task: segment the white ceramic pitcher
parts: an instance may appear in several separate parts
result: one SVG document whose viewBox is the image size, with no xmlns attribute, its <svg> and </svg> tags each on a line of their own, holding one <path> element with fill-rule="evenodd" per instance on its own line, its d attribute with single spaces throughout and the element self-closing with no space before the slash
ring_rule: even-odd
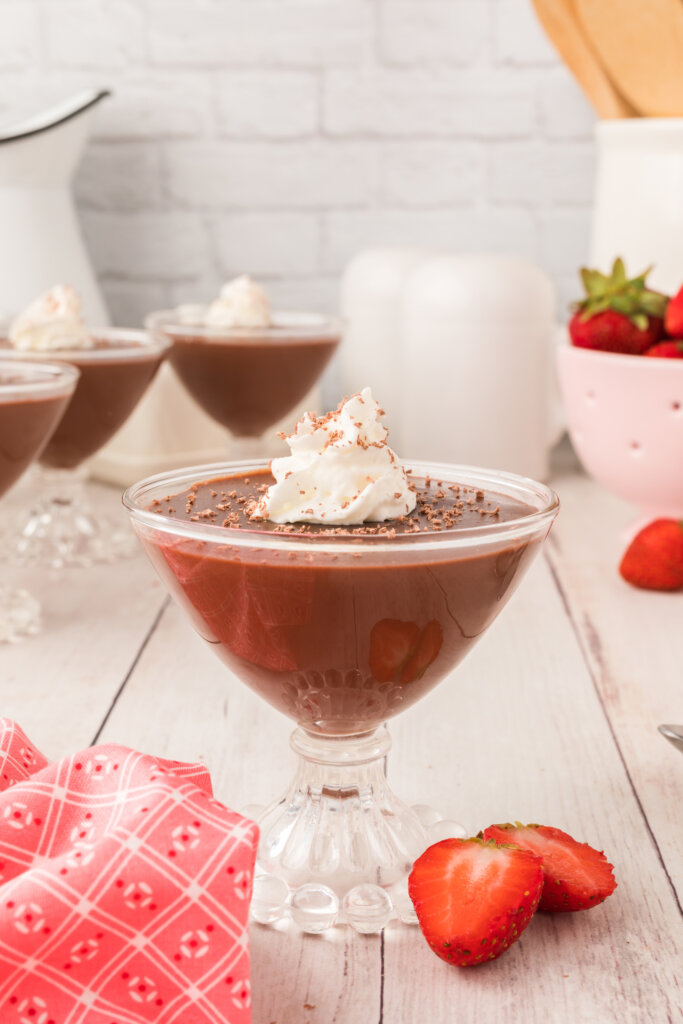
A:
<svg viewBox="0 0 683 1024">
<path fill-rule="evenodd" d="M 638 118 L 598 122 L 596 127 L 597 161 L 590 256 L 590 264 L 606 272 L 616 256 L 623 256 L 630 275 L 635 275 L 651 265 L 650 285 L 672 295 L 683 285 L 683 118 Z"/>
<path fill-rule="evenodd" d="M 86 251 L 77 218 L 70 185 L 85 144 L 91 111 L 109 92 L 91 90 L 82 92 L 37 115 L 0 130 L 0 223 L 2 230 L 0 249 L 0 311 L 13 315 L 54 284 L 63 282 L 72 285 L 82 297 L 85 317 L 89 324 L 108 325 L 108 314 Z"/>
</svg>

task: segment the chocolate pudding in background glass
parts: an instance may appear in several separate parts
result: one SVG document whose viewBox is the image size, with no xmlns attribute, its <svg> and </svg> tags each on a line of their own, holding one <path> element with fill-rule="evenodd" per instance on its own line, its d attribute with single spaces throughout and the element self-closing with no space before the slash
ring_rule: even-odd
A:
<svg viewBox="0 0 683 1024">
<path fill-rule="evenodd" d="M 226 283 L 217 299 L 208 305 L 184 305 L 150 314 L 144 324 L 154 334 L 167 338 L 172 344 L 169 359 L 184 386 L 204 411 L 238 438 L 257 439 L 295 407 L 317 382 L 331 358 L 341 338 L 341 324 L 338 320 L 314 313 L 272 312 L 264 289 L 246 274 Z"/>
<path fill-rule="evenodd" d="M 169 345 L 163 338 L 153 338 L 145 331 L 111 328 L 89 329 L 81 318 L 79 297 L 69 286 L 55 286 L 32 304 L 23 314 L 6 323 L 2 335 L 5 355 L 24 360 L 49 359 L 70 364 L 81 371 L 77 387 L 63 417 L 39 459 L 38 497 L 28 517 L 20 526 L 16 549 L 19 561 L 56 567 L 116 560 L 136 550 L 125 524 L 91 510 L 85 483 L 87 472 L 84 463 L 114 435 L 133 411 L 153 379 Z"/>
<path fill-rule="evenodd" d="M 299 771 L 285 794 L 258 817 L 262 835 L 258 858 L 262 869 L 285 880 L 291 889 L 309 883 L 328 886 L 340 900 L 354 885 L 370 883 L 389 888 L 404 879 L 414 858 L 429 844 L 419 816 L 394 796 L 387 784 L 382 763 L 391 743 L 383 722 L 415 703 L 451 672 L 500 612 L 538 552 L 559 508 L 551 489 L 519 476 L 470 467 L 419 463 L 406 468 L 388 446 L 379 408 L 368 388 L 325 417 L 304 416 L 288 441 L 292 455 L 271 461 L 214 465 L 158 475 L 131 487 L 123 498 L 137 533 L 155 569 L 196 629 L 235 675 L 298 725 L 290 741 L 299 758 Z"/>
<path fill-rule="evenodd" d="M 6 493 L 44 448 L 65 410 L 74 391 L 78 378 L 78 371 L 72 366 L 30 361 L 23 362 L 13 358 L 3 358 L 0 352 L 0 497 Z M 38 631 L 40 623 L 40 608 L 36 600 L 24 590 L 16 591 L 0 585 L 0 642 L 11 642 Z"/>
</svg>

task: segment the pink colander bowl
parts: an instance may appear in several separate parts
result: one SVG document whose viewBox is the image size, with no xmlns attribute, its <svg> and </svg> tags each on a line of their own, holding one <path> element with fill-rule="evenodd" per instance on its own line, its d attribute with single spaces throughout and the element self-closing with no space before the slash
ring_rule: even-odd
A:
<svg viewBox="0 0 683 1024">
<path fill-rule="evenodd" d="M 683 518 L 683 360 L 631 356 L 587 350 L 565 345 L 558 350 L 558 373 L 570 437 L 577 453 L 588 473 L 611 492 L 636 506 L 649 518 L 664 517 Z"/>
</svg>

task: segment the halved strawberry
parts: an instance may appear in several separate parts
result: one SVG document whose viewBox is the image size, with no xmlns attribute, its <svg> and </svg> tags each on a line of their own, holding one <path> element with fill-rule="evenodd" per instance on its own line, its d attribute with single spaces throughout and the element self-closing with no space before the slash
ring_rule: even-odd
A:
<svg viewBox="0 0 683 1024">
<path fill-rule="evenodd" d="M 422 678 L 428 667 L 434 662 L 440 651 L 443 641 L 443 631 L 438 621 L 434 619 L 429 621 L 421 631 L 415 649 L 406 662 L 401 673 L 400 683 L 410 683 Z"/>
<path fill-rule="evenodd" d="M 416 861 L 409 878 L 409 890 L 423 934 L 434 952 L 446 962 L 459 966 L 475 965 L 498 957 L 518 939 L 528 924 L 538 904 L 543 884 L 542 860 L 536 855 L 512 846 L 502 846 L 476 838 L 464 839 L 448 839 L 430 846 Z"/>
<path fill-rule="evenodd" d="M 387 618 L 377 622 L 372 629 L 370 637 L 370 646 L 369 663 L 372 674 L 378 682 L 387 682 L 396 680 L 415 649 L 421 631 L 415 622 Z"/>
<path fill-rule="evenodd" d="M 617 884 L 613 874 L 613 867 L 607 860 L 604 854 L 585 843 L 579 843 L 566 833 L 557 828 L 532 824 L 527 825 L 507 823 L 488 827 L 483 833 L 483 838 L 504 844 L 511 843 L 540 857 L 542 861 L 544 880 L 543 891 L 539 905 L 540 910 L 563 912 L 585 910 L 597 905 L 613 892 Z"/>
</svg>

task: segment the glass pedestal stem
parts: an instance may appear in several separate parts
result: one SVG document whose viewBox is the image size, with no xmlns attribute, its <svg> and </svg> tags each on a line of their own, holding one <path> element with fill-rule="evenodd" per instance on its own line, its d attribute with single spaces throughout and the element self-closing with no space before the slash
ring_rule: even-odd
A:
<svg viewBox="0 0 683 1024">
<path fill-rule="evenodd" d="M 138 548 L 133 532 L 128 528 L 121 511 L 117 518 L 92 509 L 86 484 L 87 470 L 83 466 L 72 469 L 54 469 L 38 466 L 33 478 L 33 488 L 28 511 L 19 522 L 19 534 L 15 546 L 15 559 L 21 564 L 49 566 L 55 568 L 66 566 L 87 566 L 102 562 L 111 562 L 135 553 Z M 116 496 L 112 494 L 113 512 L 116 512 Z"/>
<path fill-rule="evenodd" d="M 281 878 L 292 888 L 313 882 L 327 886 L 341 898 L 355 886 L 368 882 L 386 889 L 404 879 L 411 869 L 413 861 L 428 845 L 428 834 L 415 812 L 394 795 L 387 783 L 384 759 L 391 745 L 389 733 L 383 726 L 371 732 L 346 737 L 323 737 L 298 728 L 291 736 L 291 745 L 299 760 L 296 774 L 283 797 L 265 810 L 259 821 L 261 832 L 258 859 L 260 869 Z"/>
<path fill-rule="evenodd" d="M 13 590 L 0 585 L 0 644 L 16 642 L 27 636 L 34 635 L 40 631 L 41 621 L 41 610 L 38 601 L 25 590 Z"/>
</svg>

